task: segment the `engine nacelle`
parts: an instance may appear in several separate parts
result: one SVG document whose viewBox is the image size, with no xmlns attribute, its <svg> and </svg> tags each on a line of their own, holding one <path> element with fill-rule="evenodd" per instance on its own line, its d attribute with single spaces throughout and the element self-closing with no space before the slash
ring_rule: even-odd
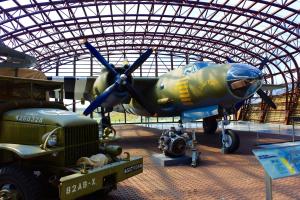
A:
<svg viewBox="0 0 300 200">
<path fill-rule="evenodd" d="M 93 87 L 93 94 L 95 98 L 102 93 L 115 82 L 114 78 L 106 69 L 102 69 L 99 75 L 95 81 Z M 116 91 L 109 95 L 109 96 L 101 105 L 102 107 L 111 108 L 119 104 L 126 103 L 129 101 L 129 96 L 128 92 L 124 90 L 124 86 L 120 86 Z"/>
</svg>

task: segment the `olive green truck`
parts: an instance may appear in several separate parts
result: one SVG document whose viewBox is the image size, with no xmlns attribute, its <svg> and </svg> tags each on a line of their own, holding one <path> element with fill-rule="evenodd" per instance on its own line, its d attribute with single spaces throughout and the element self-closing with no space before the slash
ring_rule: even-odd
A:
<svg viewBox="0 0 300 200">
<path fill-rule="evenodd" d="M 116 187 L 117 183 L 142 172 L 143 168 L 143 161 L 141 157 L 130 157 L 129 153 L 122 153 L 121 147 L 113 145 L 104 145 L 99 143 L 99 138 L 98 125 L 96 121 L 90 118 L 82 116 L 67 110 L 62 103 L 63 97 L 63 85 L 59 82 L 0 76 L 0 109 L 1 121 L 0 144 L 0 199 L 23 199 L 28 200 L 39 199 L 43 199 L 47 196 L 63 199 L 74 199 L 87 195 L 101 195 L 105 195 Z M 52 101 L 49 100 L 49 92 L 55 93 L 59 97 Z"/>
</svg>

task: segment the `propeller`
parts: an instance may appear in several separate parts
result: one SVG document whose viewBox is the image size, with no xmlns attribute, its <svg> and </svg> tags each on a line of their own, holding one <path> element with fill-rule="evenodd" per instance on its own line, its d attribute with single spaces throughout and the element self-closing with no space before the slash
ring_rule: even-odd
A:
<svg viewBox="0 0 300 200">
<path fill-rule="evenodd" d="M 275 109 L 277 109 L 277 107 L 270 97 L 261 89 L 260 89 L 255 92 L 270 106 Z M 265 57 L 262 61 L 258 69 L 261 70 L 263 70 L 266 65 L 267 62 L 269 61 L 267 57 Z M 230 63 L 234 63 L 234 62 L 230 57 L 226 57 L 226 60 Z M 237 107 L 241 107 L 241 104 L 245 103 L 243 102 L 245 101 L 240 101 L 242 102 L 239 102 Z"/>
<path fill-rule="evenodd" d="M 257 89 L 257 94 L 270 106 L 275 109 L 277 109 L 277 106 L 275 104 L 271 99 L 263 90 L 259 89 L 258 91 Z"/>
<path fill-rule="evenodd" d="M 265 67 L 267 62 L 269 61 L 267 57 L 265 57 L 261 63 L 259 67 L 260 68 L 258 69 L 262 71 L 264 67 Z"/>
<path fill-rule="evenodd" d="M 143 98 L 144 97 L 137 92 L 133 87 L 130 82 L 128 78 L 132 76 L 130 75 L 139 67 L 149 58 L 152 53 L 153 49 L 149 49 L 140 56 L 132 65 L 127 68 L 126 69 L 124 73 L 118 73 L 114 67 L 114 66 L 107 62 L 105 58 L 86 40 L 84 40 L 83 43 L 89 50 L 91 54 L 95 56 L 101 64 L 103 64 L 107 70 L 111 73 L 114 78 L 115 82 L 110 86 L 101 94 L 97 96 L 95 100 L 91 102 L 91 104 L 87 107 L 83 113 L 84 115 L 88 115 L 91 113 L 98 107 L 115 91 L 122 88 L 122 89 L 127 91 L 133 99 L 137 101 L 145 110 L 151 114 L 153 114 L 149 109 L 150 105 L 147 105 L 147 101 Z"/>
<path fill-rule="evenodd" d="M 226 57 L 227 62 L 230 63 L 234 63 L 234 62 L 230 57 Z"/>
</svg>

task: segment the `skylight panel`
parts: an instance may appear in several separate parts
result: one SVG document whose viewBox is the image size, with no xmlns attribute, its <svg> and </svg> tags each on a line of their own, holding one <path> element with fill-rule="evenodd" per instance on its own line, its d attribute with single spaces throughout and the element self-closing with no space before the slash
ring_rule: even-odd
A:
<svg viewBox="0 0 300 200">
<path fill-rule="evenodd" d="M 31 5 L 31 1 L 29 0 L 22 0 L 17 2 L 20 4 L 23 5 Z"/>
<path fill-rule="evenodd" d="M 166 6 L 155 4 L 154 6 L 153 13 L 155 13 L 157 15 L 162 15 L 163 14 L 164 8 Z"/>
<path fill-rule="evenodd" d="M 221 0 L 223 1 L 217 0 L 218 1 L 215 0 L 216 3 L 220 4 L 224 4 L 227 3 L 225 4 L 231 6 L 236 7 L 239 3 L 240 5 L 239 1 L 233 0 L 229 0 L 231 1 L 225 2 L 228 0 Z"/>
<path fill-rule="evenodd" d="M 284 9 L 282 10 L 281 10 L 275 14 L 276 16 L 282 18 L 286 18 L 292 14 L 294 13 L 292 12 Z M 300 10 L 300 7 L 299 8 Z"/>
<path fill-rule="evenodd" d="M 261 3 L 258 3 L 258 2 L 254 4 L 250 9 L 256 11 L 258 11 L 261 10 L 264 6 L 265 8 L 265 4 Z"/>
<path fill-rule="evenodd" d="M 4 2 L 0 2 L 0 6 L 4 8 L 5 9 L 10 8 L 17 7 L 17 6 L 14 2 L 10 1 L 2 1 Z"/>
<path fill-rule="evenodd" d="M 35 22 L 30 19 L 30 17 L 23 17 L 19 19 L 19 22 L 24 25 L 27 26 L 32 26 L 36 24 Z"/>
<path fill-rule="evenodd" d="M 65 38 L 73 38 L 73 35 L 69 32 L 64 32 L 63 34 Z"/>
<path fill-rule="evenodd" d="M 73 8 L 71 9 L 73 13 L 75 16 L 76 17 L 85 17 L 85 15 L 83 9 L 80 7 L 76 7 L 78 8 Z M 69 15 L 72 16 L 72 14 Z"/>
<path fill-rule="evenodd" d="M 97 15 L 96 12 L 97 14 L 96 6 L 88 6 L 90 7 L 85 7 L 85 11 L 87 16 L 96 16 Z"/>
<path fill-rule="evenodd" d="M 98 8 L 101 16 L 106 15 L 111 15 L 110 8 L 108 6 L 104 5 L 105 6 L 99 5 L 98 4 Z"/>
<path fill-rule="evenodd" d="M 115 4 L 117 5 L 112 5 L 112 10 L 114 15 L 123 15 L 124 13 L 124 5 L 122 4 Z"/>
<path fill-rule="evenodd" d="M 165 14 L 168 15 L 174 16 L 176 13 L 177 8 L 178 10 L 178 6 L 172 6 L 168 5 L 166 9 L 166 10 Z"/>
</svg>

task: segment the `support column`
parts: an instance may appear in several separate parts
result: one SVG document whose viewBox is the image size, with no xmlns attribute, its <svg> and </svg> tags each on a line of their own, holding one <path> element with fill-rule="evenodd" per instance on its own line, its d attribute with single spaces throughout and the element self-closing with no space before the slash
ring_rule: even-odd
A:
<svg viewBox="0 0 300 200">
<path fill-rule="evenodd" d="M 175 69 L 174 68 L 173 58 L 173 54 L 172 51 L 170 55 L 171 63 L 171 70 Z"/>
<path fill-rule="evenodd" d="M 55 71 L 55 75 L 56 77 L 59 76 L 59 62 L 56 63 Z M 59 102 L 61 100 L 56 98 L 55 97 L 55 102 Z M 62 91 L 63 92 L 62 90 L 61 92 L 59 93 L 63 95 Z M 62 87 L 62 89 L 63 89 L 63 88 Z M 55 93 L 56 93 L 56 92 L 55 91 Z M 55 96 L 56 96 L 56 95 L 55 94 Z"/>
<path fill-rule="evenodd" d="M 142 64 L 139 68 L 140 68 L 140 77 L 144 76 L 143 75 L 143 73 L 141 72 L 143 72 L 142 68 Z M 141 55 L 141 52 L 138 54 Z"/>
<path fill-rule="evenodd" d="M 92 78 L 93 74 L 93 57 L 91 54 L 90 61 L 90 75 Z M 91 112 L 90 117 L 91 118 L 93 118 L 93 112 Z"/>
<path fill-rule="evenodd" d="M 56 63 L 56 69 L 55 67 L 56 70 L 56 74 L 55 72 L 56 76 L 59 76 L 59 62 Z"/>
<path fill-rule="evenodd" d="M 76 74 L 76 56 L 75 54 L 73 61 L 73 75 L 75 78 Z M 73 112 L 76 112 L 76 101 L 74 96 L 73 99 L 73 103 L 72 104 Z"/>
<path fill-rule="evenodd" d="M 155 54 L 155 77 L 158 77 L 158 55 L 156 51 Z"/>
<path fill-rule="evenodd" d="M 93 57 L 91 54 L 90 61 L 90 76 L 93 76 Z"/>
<path fill-rule="evenodd" d="M 186 62 L 186 64 L 189 64 L 189 54 L 187 52 L 185 56 Z"/>
</svg>

